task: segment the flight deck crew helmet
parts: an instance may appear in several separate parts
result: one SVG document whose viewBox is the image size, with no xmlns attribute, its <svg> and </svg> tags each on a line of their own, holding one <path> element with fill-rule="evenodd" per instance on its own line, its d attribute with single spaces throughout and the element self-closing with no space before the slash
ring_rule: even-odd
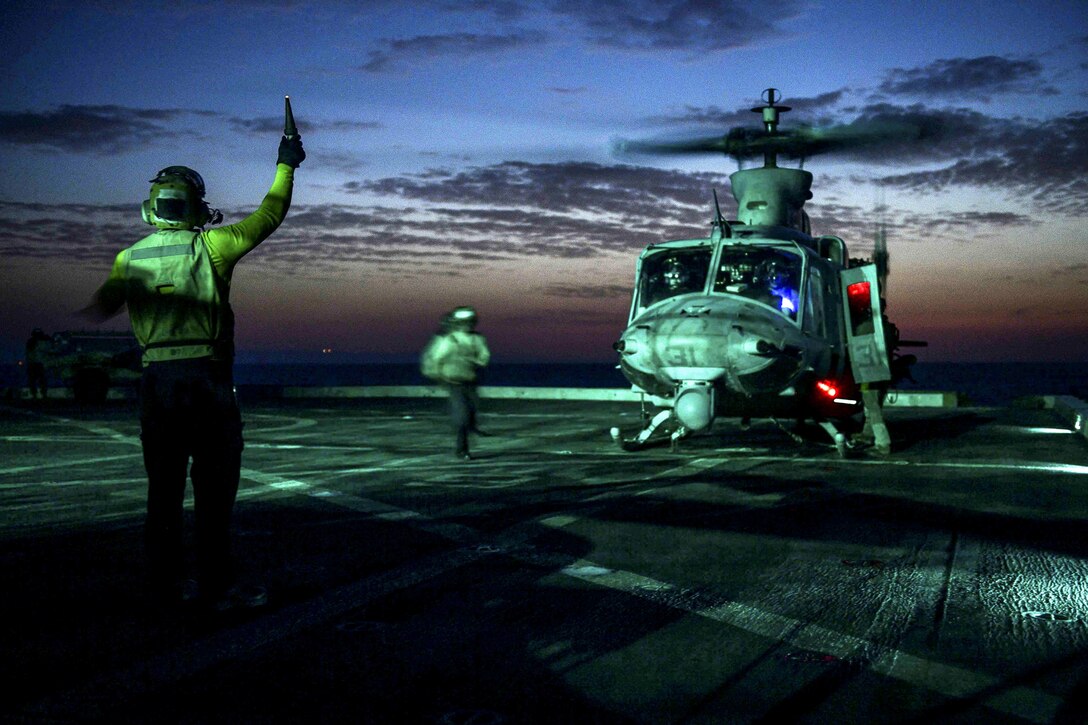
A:
<svg viewBox="0 0 1088 725">
<path fill-rule="evenodd" d="M 463 306 L 454 309 L 446 316 L 447 324 L 454 328 L 467 329 L 471 329 L 475 327 L 477 320 L 477 315 L 474 308 L 467 306 Z"/>
<path fill-rule="evenodd" d="M 150 198 L 142 203 L 142 214 L 144 221 L 161 229 L 195 229 L 209 223 L 216 224 L 222 221 L 222 214 L 217 210 L 211 209 L 204 200 L 205 188 L 203 178 L 195 171 L 185 166 L 173 166 L 162 169 L 151 181 Z"/>
</svg>

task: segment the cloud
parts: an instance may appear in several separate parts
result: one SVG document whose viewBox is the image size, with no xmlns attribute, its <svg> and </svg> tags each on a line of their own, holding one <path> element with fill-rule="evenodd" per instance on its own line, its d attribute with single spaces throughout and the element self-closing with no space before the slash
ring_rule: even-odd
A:
<svg viewBox="0 0 1088 725">
<path fill-rule="evenodd" d="M 579 307 L 566 307 L 560 312 L 554 309 L 540 309 L 525 312 L 493 311 L 488 316 L 489 328 L 494 329 L 501 326 L 508 330 L 527 331 L 534 337 L 541 332 L 547 331 L 549 337 L 567 347 L 578 337 L 600 352 L 609 352 L 610 344 L 626 325 L 628 311 L 622 300 L 615 300 L 616 304 L 610 304 L 601 310 L 598 305 Z M 622 374 L 615 370 L 616 384 L 622 384 Z M 631 292 L 630 287 L 626 292 L 629 299 Z M 607 337 L 600 337 L 603 332 Z"/>
<path fill-rule="evenodd" d="M 593 213 L 615 215 L 626 218 L 644 217 L 667 218 L 691 213 L 695 209 L 709 208 L 710 188 L 715 187 L 721 190 L 729 188 L 727 176 L 713 173 L 692 173 L 626 165 L 605 165 L 589 162 L 533 163 L 517 161 L 457 171 L 434 169 L 422 174 L 347 183 L 345 189 L 433 202 L 489 205 L 524 209 L 533 208 L 556 213 Z"/>
<path fill-rule="evenodd" d="M 0 142 L 55 151 L 109 155 L 123 153 L 133 148 L 197 134 L 195 124 L 180 126 L 185 120 L 222 118 L 218 112 L 186 109 L 145 109 L 111 105 L 62 105 L 51 110 L 40 111 L 0 112 Z M 300 123 L 300 132 L 355 133 L 374 131 L 385 127 L 378 121 L 338 119 L 324 121 L 307 119 Z M 255 134 L 282 134 L 283 116 L 270 116 L 255 118 L 230 117 L 225 120 L 237 132 Z"/>
<path fill-rule="evenodd" d="M 629 253 L 654 241 L 695 236 L 708 232 L 712 187 L 727 195 L 728 181 L 725 175 L 683 172 L 622 165 L 610 166 L 587 162 L 535 163 L 512 161 L 458 171 L 435 169 L 419 174 L 345 184 L 345 191 L 367 192 L 419 203 L 432 218 L 423 226 L 416 222 L 417 233 L 441 240 L 459 240 L 460 244 L 516 256 L 588 258 L 611 253 Z"/>
<path fill-rule="evenodd" d="M 635 255 L 650 242 L 697 237 L 709 234 L 710 189 L 717 188 L 727 215 L 731 213 L 729 186 L 725 175 L 584 162 L 534 163 L 513 161 L 461 170 L 432 169 L 423 173 L 346 183 L 345 191 L 382 195 L 393 202 L 383 207 L 313 207 L 289 217 L 286 233 L 299 235 L 298 242 L 285 243 L 281 248 L 301 250 L 299 260 L 312 256 L 332 261 L 385 255 L 387 260 L 414 260 L 416 273 L 437 258 L 443 266 L 451 258 L 482 263 L 500 260 L 539 259 L 591 259 L 607 255 Z M 867 208 L 820 200 L 820 192 L 809 208 L 815 232 L 841 235 L 862 251 L 871 244 L 877 220 L 886 220 L 892 240 L 961 239 L 1000 228 L 1038 223 L 1028 214 L 1003 210 L 971 210 L 923 214 L 891 209 L 878 214 Z M 552 287 L 545 294 L 560 296 L 574 294 L 571 289 Z M 604 284 L 607 295 L 630 293 Z"/>
<path fill-rule="evenodd" d="M 37 147 L 67 152 L 109 154 L 122 152 L 134 146 L 160 141 L 164 138 L 172 138 L 189 133 L 171 128 L 167 125 L 189 115 L 214 116 L 214 113 L 176 109 L 139 109 L 113 105 L 61 105 L 54 110 L 46 111 L 0 112 L 0 141 L 11 144 Z"/>
<path fill-rule="evenodd" d="M 656 50 L 679 51 L 693 57 L 709 52 L 733 49 L 750 45 L 772 38 L 780 39 L 784 34 L 778 22 L 798 17 L 806 7 L 805 3 L 789 0 L 770 0 L 756 4 L 739 0 L 603 0 L 593 2 L 578 0 L 558 0 L 547 6 L 550 11 L 575 22 L 584 28 L 590 42 L 604 47 L 628 50 Z"/>
<path fill-rule="evenodd" d="M 483 12 L 499 20 L 521 20 L 527 13 L 529 6 L 518 0 L 439 0 L 439 7 L 452 11 L 465 10 L 475 12 Z M 396 0 L 391 0 L 394 5 Z"/>
<path fill-rule="evenodd" d="M 578 162 L 543 164 L 509 162 L 462 171 L 434 170 L 420 174 L 349 184 L 344 188 L 386 195 L 396 203 L 295 205 L 284 224 L 247 264 L 320 273 L 359 263 L 394 275 L 447 274 L 451 268 L 525 259 L 589 259 L 613 254 L 632 255 L 651 242 L 708 234 L 710 214 L 710 190 L 714 185 L 726 194 L 727 178 L 714 174 L 694 174 L 630 166 L 607 166 Z M 140 221 L 137 205 L 99 206 L 0 202 L 0 256 L 75 261 L 106 270 L 117 252 L 151 231 Z M 253 208 L 224 209 L 227 223 L 239 221 Z M 69 233 L 78 224 L 79 236 Z"/>
<path fill-rule="evenodd" d="M 1051 276 L 1063 279 L 1072 279 L 1076 285 L 1088 285 L 1088 263 L 1078 262 L 1059 267 L 1051 271 Z"/>
<path fill-rule="evenodd" d="M 142 223 L 138 204 L 99 205 L 85 204 L 49 204 L 0 201 L 0 255 L 7 260 L 28 259 L 32 260 L 55 259 L 77 262 L 92 269 L 97 267 L 107 271 L 118 251 L 146 234 L 150 228 Z M 80 229 L 79 234 L 73 234 L 74 229 Z"/>
<path fill-rule="evenodd" d="M 611 300 L 619 300 L 630 299 L 632 292 L 632 284 L 595 284 L 562 284 L 550 285 L 542 289 L 542 293 L 546 296 L 567 299 L 596 300 L 606 299 Z"/>
<path fill-rule="evenodd" d="M 885 229 L 893 257 L 899 247 L 921 242 L 942 243 L 960 243 L 991 236 L 1011 227 L 1034 226 L 1042 223 L 1039 219 L 1023 214 L 1004 211 L 938 211 L 922 214 L 914 210 L 894 209 L 885 206 L 878 210 L 861 206 L 822 201 L 818 192 L 817 197 L 805 207 L 810 215 L 814 234 L 832 234 L 845 239 L 853 256 L 865 256 L 871 252 L 879 224 Z"/>
<path fill-rule="evenodd" d="M 887 72 L 878 90 L 886 94 L 931 97 L 945 96 L 955 98 L 969 97 L 987 99 L 993 94 L 1018 93 L 1053 95 L 1059 93 L 1054 87 L 1040 83 L 1043 67 L 1036 59 L 1016 59 L 991 55 L 971 58 L 939 59 L 923 67 L 909 68 L 893 68 Z"/>
<path fill-rule="evenodd" d="M 324 132 L 335 133 L 349 133 L 370 131 L 383 129 L 385 125 L 377 121 L 338 120 L 326 121 L 315 121 L 308 119 L 298 123 L 299 134 L 307 134 Z M 235 117 L 230 118 L 228 122 L 233 129 L 240 132 L 263 135 L 282 133 L 284 126 L 284 116 L 275 116 L 250 119 Z"/>
<path fill-rule="evenodd" d="M 991 211 L 987 212 L 968 211 L 949 213 L 945 218 L 945 224 L 949 226 L 970 227 L 1007 227 L 1036 225 L 1040 222 L 1032 217 L 1020 213 Z"/>
<path fill-rule="evenodd" d="M 709 235 L 710 189 L 717 188 L 728 215 L 729 187 L 725 175 L 584 162 L 536 163 L 512 161 L 460 170 L 434 169 L 416 174 L 347 183 L 344 189 L 386 198 L 378 203 L 296 204 L 277 233 L 246 261 L 246 267 L 319 277 L 362 268 L 391 279 L 463 274 L 508 263 L 536 263 L 549 259 L 623 259 L 629 267 L 646 244 L 671 239 L 694 238 Z M 0 202 L 0 255 L 9 260 L 56 260 L 106 272 L 117 252 L 148 233 L 136 205 L 39 204 Z M 814 232 L 842 235 L 857 253 L 871 244 L 876 221 L 885 220 L 894 246 L 900 240 L 961 239 L 1001 227 L 1035 224 L 1035 220 L 1019 211 L 977 210 L 920 215 L 902 210 L 875 211 L 834 201 L 834 194 L 819 194 L 809 206 Z M 553 285 L 542 291 L 550 297 L 618 300 L 630 294 L 627 285 L 599 279 L 595 286 Z M 252 211 L 251 207 L 224 209 L 227 223 L 237 222 Z"/>
<path fill-rule="evenodd" d="M 703 58 L 708 53 L 744 47 L 785 35 L 779 23 L 799 17 L 809 4 L 798 0 L 767 0 L 757 5 L 741 0 L 601 0 L 589 3 L 578 0 L 546 0 L 536 3 L 510 1 L 494 3 L 476 1 L 460 3 L 431 0 L 432 14 L 442 14 L 447 25 L 479 28 L 479 16 L 471 23 L 465 14 L 483 15 L 489 28 L 502 27 L 506 32 L 479 33 L 471 30 L 383 39 L 379 48 L 372 50 L 360 69 L 369 72 L 386 72 L 398 67 L 440 57 L 462 57 L 542 45 L 552 39 L 553 34 L 536 28 L 565 28 L 564 36 L 575 35 L 595 47 L 628 51 L 656 51 L 679 52 L 691 59 Z M 417 3 L 413 10 L 418 14 L 424 12 Z M 560 88 L 553 92 L 579 91 Z"/>
<path fill-rule="evenodd" d="M 546 34 L 536 31 L 517 31 L 505 34 L 486 34 L 466 32 L 434 35 L 422 35 L 406 38 L 382 40 L 382 49 L 370 51 L 366 62 L 360 66 L 361 70 L 374 73 L 386 72 L 406 64 L 414 64 L 434 58 L 451 56 L 461 58 L 472 55 L 491 54 L 517 48 L 538 45 L 546 40 Z"/>
<path fill-rule="evenodd" d="M 987 119 L 985 123 L 961 129 L 959 138 L 950 137 L 936 140 L 933 148 L 951 156 L 958 142 L 962 149 L 957 160 L 939 168 L 888 175 L 877 180 L 883 185 L 921 192 L 935 192 L 958 186 L 999 189 L 1022 197 L 1048 211 L 1080 216 L 1088 215 L 1088 113 L 1077 112 L 1041 121 Z M 947 129 L 955 131 L 954 124 Z"/>
<path fill-rule="evenodd" d="M 234 13 L 250 17 L 255 13 L 277 14 L 283 16 L 305 13 L 311 16 L 332 11 L 340 12 L 339 3 L 327 3 L 319 0 L 187 0 L 183 3 L 164 3 L 157 6 L 154 12 L 181 19 L 205 21 L 219 13 Z M 53 1 L 50 5 L 61 5 L 70 4 L 90 7 L 106 15 L 129 16 L 148 12 L 146 0 L 85 0 L 76 4 L 70 0 Z M 379 4 L 383 0 L 368 0 L 367 7 Z"/>
<path fill-rule="evenodd" d="M 307 147 L 307 159 L 312 161 L 315 166 L 319 166 L 323 169 L 331 169 L 341 174 L 350 175 L 356 174 L 368 164 L 358 153 L 343 151 L 336 151 L 320 147 L 316 147 L 311 142 Z"/>
</svg>

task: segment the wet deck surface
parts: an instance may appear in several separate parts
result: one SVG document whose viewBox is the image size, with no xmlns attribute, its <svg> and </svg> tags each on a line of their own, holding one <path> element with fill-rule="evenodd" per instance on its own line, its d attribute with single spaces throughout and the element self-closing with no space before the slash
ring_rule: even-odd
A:
<svg viewBox="0 0 1088 725">
<path fill-rule="evenodd" d="M 1048 411 L 1021 409 L 888 410 L 895 449 L 888 459 L 864 456 L 842 462 L 817 434 L 799 446 L 768 421 L 741 432 L 732 421 L 719 421 L 713 434 L 687 440 L 680 451 L 621 452 L 608 437 L 611 425 L 636 426 L 639 412 L 632 404 L 485 401 L 481 425 L 498 435 L 476 441 L 471 463 L 455 460 L 441 400 L 247 403 L 242 492 L 235 510 L 235 542 L 245 579 L 268 587 L 268 607 L 211 616 L 189 606 L 157 607 L 143 587 L 142 526 L 145 486 L 135 409 L 130 402 L 84 409 L 63 403 L 0 405 L 1 559 L 7 613 L 0 650 L 9 693 L 3 708 L 14 721 L 197 722 L 622 723 L 834 722 L 1080 722 L 1088 708 L 1088 445 Z"/>
</svg>

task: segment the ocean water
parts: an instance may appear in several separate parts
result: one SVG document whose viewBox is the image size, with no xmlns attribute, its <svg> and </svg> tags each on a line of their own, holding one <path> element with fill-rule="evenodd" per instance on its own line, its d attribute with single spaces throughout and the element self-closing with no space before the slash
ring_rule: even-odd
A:
<svg viewBox="0 0 1088 725">
<path fill-rule="evenodd" d="M 1088 400 L 1088 366 L 1075 363 L 918 363 L 913 368 L 914 382 L 904 380 L 901 389 L 954 391 L 962 395 L 965 403 L 977 405 L 1006 405 L 1018 398 L 1041 395 L 1072 395 Z M 347 386 L 374 385 L 420 385 L 429 383 L 420 374 L 416 363 L 406 364 L 308 365 L 290 364 L 262 365 L 237 365 L 235 372 L 236 384 L 244 385 Z M 626 388 L 630 385 L 614 365 L 605 363 L 568 364 L 550 363 L 546 364 L 495 364 L 486 369 L 481 378 L 481 385 L 547 387 Z"/>
<path fill-rule="evenodd" d="M 967 403 L 978 405 L 1006 405 L 1019 398 L 1043 395 L 1069 395 L 1088 400 L 1088 365 L 1068 362 L 1052 363 L 920 363 L 913 366 L 913 376 L 916 382 L 905 381 L 901 388 L 908 389 L 953 391 L 965 396 Z"/>
<path fill-rule="evenodd" d="M 367 385 L 421 385 L 434 384 L 422 376 L 417 363 L 397 364 L 358 364 L 324 365 L 289 364 L 261 365 L 235 365 L 235 382 L 240 385 L 356 386 Z M 572 364 L 550 363 L 546 364 L 494 364 L 481 371 L 480 381 L 481 385 L 544 387 L 620 388 L 631 386 L 613 364 Z"/>
<path fill-rule="evenodd" d="M 913 367 L 915 382 L 905 381 L 900 388 L 906 390 L 936 390 L 957 392 L 963 396 L 965 404 L 992 406 L 1006 405 L 1019 398 L 1040 395 L 1070 395 L 1088 400 L 1088 366 L 1075 363 L 934 363 L 920 362 Z M 421 376 L 416 363 L 398 364 L 236 364 L 235 379 L 237 385 L 297 386 L 423 385 L 428 382 Z M 545 364 L 494 364 L 485 370 L 480 384 L 502 386 L 616 388 L 626 388 L 630 385 L 614 365 L 605 363 L 549 363 Z M 26 384 L 22 368 L 9 364 L 0 366 L 0 387 Z"/>
</svg>

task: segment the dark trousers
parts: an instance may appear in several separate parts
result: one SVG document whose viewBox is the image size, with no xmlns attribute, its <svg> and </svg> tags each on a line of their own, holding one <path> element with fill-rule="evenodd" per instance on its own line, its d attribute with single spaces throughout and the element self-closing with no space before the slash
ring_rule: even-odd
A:
<svg viewBox="0 0 1088 725">
<path fill-rule="evenodd" d="M 452 383 L 448 385 L 451 421 L 456 431 L 456 455 L 469 454 L 468 433 L 476 429 L 477 393 L 477 387 L 475 383 Z"/>
<path fill-rule="evenodd" d="M 28 385 L 32 397 L 38 397 L 40 389 L 41 393 L 41 397 L 47 397 L 48 389 L 48 381 L 44 364 L 40 362 L 29 362 L 27 366 Z"/>
<path fill-rule="evenodd" d="M 207 358 L 153 363 L 144 369 L 140 392 L 141 434 L 145 466 L 149 478 L 145 540 L 152 578 L 165 583 L 184 576 L 183 528 L 183 505 L 187 474 L 192 478 L 194 501 L 197 575 L 202 592 L 214 597 L 227 589 L 234 577 L 230 546 L 230 519 L 239 484 L 242 447 L 242 421 L 234 394 L 230 363 L 214 362 Z"/>
</svg>

